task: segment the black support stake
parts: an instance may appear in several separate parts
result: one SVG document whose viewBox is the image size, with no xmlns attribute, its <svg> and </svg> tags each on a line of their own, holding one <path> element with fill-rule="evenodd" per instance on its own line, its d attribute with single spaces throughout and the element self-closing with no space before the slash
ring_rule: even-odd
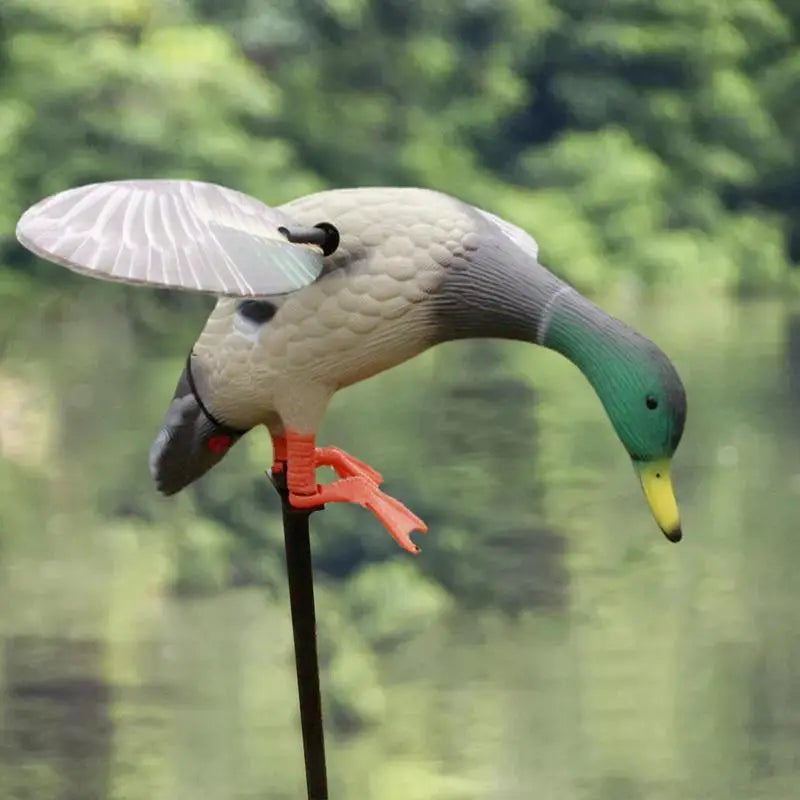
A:
<svg viewBox="0 0 800 800">
<path fill-rule="evenodd" d="M 281 498 L 287 570 L 303 745 L 308 800 L 328 800 L 327 778 L 317 650 L 315 608 L 309 529 L 309 516 L 315 509 L 302 510 L 294 509 L 289 503 L 284 474 L 269 475 Z"/>
</svg>

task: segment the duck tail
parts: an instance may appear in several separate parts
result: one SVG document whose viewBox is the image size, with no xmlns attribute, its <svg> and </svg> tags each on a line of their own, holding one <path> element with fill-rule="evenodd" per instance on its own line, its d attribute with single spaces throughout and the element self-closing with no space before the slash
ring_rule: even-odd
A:
<svg viewBox="0 0 800 800">
<path fill-rule="evenodd" d="M 178 382 L 161 428 L 150 449 L 149 462 L 150 472 L 158 491 L 166 495 L 174 494 L 199 478 L 220 461 L 228 451 L 246 432 L 226 426 L 211 415 L 198 395 L 192 375 L 191 354 Z"/>
</svg>

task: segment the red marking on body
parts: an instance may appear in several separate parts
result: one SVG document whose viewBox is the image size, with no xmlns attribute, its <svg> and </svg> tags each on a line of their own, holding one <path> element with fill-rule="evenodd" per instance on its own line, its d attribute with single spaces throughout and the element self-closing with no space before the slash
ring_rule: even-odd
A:
<svg viewBox="0 0 800 800">
<path fill-rule="evenodd" d="M 419 549 L 409 537 L 414 530 L 427 531 L 425 523 L 397 500 L 378 489 L 382 479 L 381 474 L 339 448 L 329 447 L 317 448 L 315 442 L 315 435 L 287 430 L 285 436 L 287 472 L 287 482 L 290 504 L 296 508 L 313 508 L 334 502 L 345 502 L 356 503 L 373 512 L 401 547 L 412 553 L 418 553 Z M 339 477 L 329 485 L 318 485 L 316 481 L 316 469 L 319 465 L 332 467 Z"/>
<path fill-rule="evenodd" d="M 207 442 L 207 447 L 213 454 L 220 454 L 225 452 L 232 446 L 233 442 L 232 437 L 226 434 L 222 434 L 211 437 Z"/>
</svg>

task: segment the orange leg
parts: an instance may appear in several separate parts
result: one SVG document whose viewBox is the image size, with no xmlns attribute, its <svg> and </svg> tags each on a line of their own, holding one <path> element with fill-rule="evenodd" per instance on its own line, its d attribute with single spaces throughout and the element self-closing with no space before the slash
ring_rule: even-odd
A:
<svg viewBox="0 0 800 800">
<path fill-rule="evenodd" d="M 362 476 L 377 486 L 383 482 L 383 476 L 367 464 L 342 450 L 339 447 L 315 447 L 315 463 L 317 467 L 325 466 L 333 468 L 340 478 Z M 273 453 L 273 459 L 272 472 L 279 474 L 285 470 L 287 459 L 287 443 L 285 435 L 272 435 Z"/>
<path fill-rule="evenodd" d="M 394 498 L 387 495 L 378 488 L 378 483 L 382 481 L 381 475 L 370 467 L 339 449 L 330 447 L 316 448 L 314 435 L 287 431 L 285 436 L 288 490 L 290 504 L 296 508 L 311 508 L 334 502 L 354 502 L 373 512 L 401 547 L 416 554 L 420 550 L 409 537 L 414 530 L 427 531 L 425 523 Z M 327 485 L 317 485 L 315 473 L 316 468 L 323 465 L 332 467 L 340 478 Z"/>
<path fill-rule="evenodd" d="M 284 472 L 287 460 L 287 445 L 285 435 L 271 435 L 273 450 L 273 464 L 271 470 L 274 474 L 279 474 Z"/>
</svg>

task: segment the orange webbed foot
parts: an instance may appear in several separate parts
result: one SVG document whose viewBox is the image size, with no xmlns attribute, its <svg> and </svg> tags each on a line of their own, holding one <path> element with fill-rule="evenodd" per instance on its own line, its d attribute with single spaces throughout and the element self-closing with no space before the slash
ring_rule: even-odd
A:
<svg viewBox="0 0 800 800">
<path fill-rule="evenodd" d="M 285 436 L 286 448 L 287 478 L 290 504 L 296 508 L 313 508 L 335 502 L 345 502 L 356 503 L 372 511 L 402 548 L 412 553 L 419 553 L 419 547 L 410 539 L 410 534 L 417 530 L 424 532 L 428 529 L 423 521 L 401 503 L 378 488 L 383 479 L 379 472 L 339 448 L 331 447 L 316 448 L 313 435 L 304 435 L 289 431 Z M 327 485 L 316 484 L 315 469 L 319 466 L 330 466 L 340 478 Z"/>
<path fill-rule="evenodd" d="M 425 523 L 398 501 L 380 490 L 374 483 L 359 475 L 340 479 L 326 485 L 320 485 L 314 494 L 304 495 L 290 493 L 290 503 L 296 508 L 311 508 L 334 502 L 346 502 L 358 504 L 373 512 L 401 547 L 411 553 L 419 553 L 419 547 L 411 540 L 410 535 L 415 529 L 424 532 L 428 529 Z"/>
<path fill-rule="evenodd" d="M 329 446 L 316 448 L 316 465 L 332 467 L 340 478 L 360 476 L 377 485 L 383 483 L 383 475 L 364 462 L 358 459 L 339 448 Z"/>
</svg>

